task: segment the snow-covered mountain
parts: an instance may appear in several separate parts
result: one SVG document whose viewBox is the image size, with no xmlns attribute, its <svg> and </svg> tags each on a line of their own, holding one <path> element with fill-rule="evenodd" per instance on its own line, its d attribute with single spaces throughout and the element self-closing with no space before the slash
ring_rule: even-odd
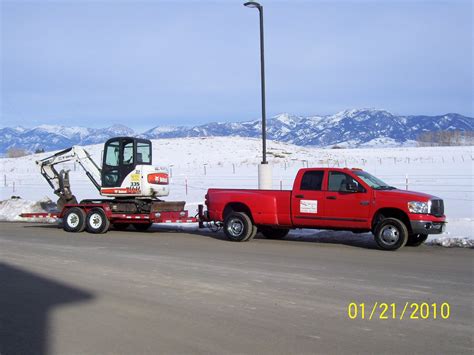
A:
<svg viewBox="0 0 474 355">
<path fill-rule="evenodd" d="M 7 128 L 0 129 L 0 153 L 5 153 L 12 147 L 25 149 L 29 151 L 33 152 L 37 149 L 43 149 L 46 151 L 63 149 L 75 145 L 87 145 L 101 143 L 112 137 L 119 136 L 132 136 L 137 134 L 131 129 L 122 125 L 116 125 L 106 128 L 96 129 L 81 127 L 75 127 L 48 125 L 43 125 L 29 129 L 23 127 Z"/>
<path fill-rule="evenodd" d="M 304 117 L 283 113 L 268 119 L 267 126 L 267 135 L 268 139 L 296 144 L 303 146 L 332 146 L 336 145 L 348 147 L 411 145 L 421 133 L 428 131 L 457 130 L 466 131 L 474 131 L 474 119 L 454 113 L 436 116 L 398 116 L 384 110 L 372 109 L 351 109 L 333 115 Z M 29 129 L 21 127 L 0 129 L 0 153 L 4 153 L 11 147 L 23 148 L 32 151 L 41 148 L 48 150 L 56 150 L 75 145 L 85 145 L 101 143 L 113 136 L 138 136 L 151 139 L 189 137 L 230 136 L 261 137 L 261 120 L 257 120 L 243 122 L 215 122 L 192 127 L 182 126 L 157 126 L 140 134 L 125 126 L 119 125 L 101 129 L 44 125 Z"/>
<path fill-rule="evenodd" d="M 357 147 L 371 145 L 386 145 L 389 141 L 390 145 L 404 145 L 412 143 L 422 133 L 428 131 L 454 130 L 469 131 L 474 130 L 474 119 L 453 113 L 437 116 L 396 116 L 385 110 L 367 109 L 353 109 L 326 116 L 297 116 L 286 113 L 278 115 L 267 120 L 267 135 L 269 139 L 291 143 L 304 146 L 328 146 L 337 145 L 351 147 Z M 166 138 L 212 136 L 227 136 L 260 137 L 261 133 L 261 120 L 235 123 L 211 123 L 193 127 L 176 127 L 172 129 L 163 130 L 158 126 L 140 135 L 147 138 Z"/>
</svg>

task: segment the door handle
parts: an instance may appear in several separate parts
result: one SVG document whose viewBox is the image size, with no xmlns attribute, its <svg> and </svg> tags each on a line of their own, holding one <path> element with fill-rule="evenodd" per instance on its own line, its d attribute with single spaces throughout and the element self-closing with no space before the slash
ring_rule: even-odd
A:
<svg viewBox="0 0 474 355">
<path fill-rule="evenodd" d="M 332 200 L 336 200 L 336 196 L 328 196 L 325 198 Z"/>
<path fill-rule="evenodd" d="M 299 195 L 295 195 L 295 198 L 304 198 L 304 195 L 298 194 Z"/>
<path fill-rule="evenodd" d="M 360 205 L 364 206 L 368 206 L 369 205 L 369 201 L 362 201 L 361 200 Z"/>
</svg>

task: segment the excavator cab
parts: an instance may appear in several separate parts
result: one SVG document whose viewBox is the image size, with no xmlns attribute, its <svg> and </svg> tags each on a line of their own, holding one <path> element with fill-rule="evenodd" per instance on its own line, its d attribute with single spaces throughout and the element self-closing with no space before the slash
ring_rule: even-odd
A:
<svg viewBox="0 0 474 355">
<path fill-rule="evenodd" d="M 130 173 L 136 169 L 137 165 L 152 165 L 152 155 L 151 140 L 129 137 L 116 137 L 110 139 L 105 143 L 102 168 L 101 173 L 102 187 L 104 188 L 121 187 L 125 179 Z"/>
</svg>

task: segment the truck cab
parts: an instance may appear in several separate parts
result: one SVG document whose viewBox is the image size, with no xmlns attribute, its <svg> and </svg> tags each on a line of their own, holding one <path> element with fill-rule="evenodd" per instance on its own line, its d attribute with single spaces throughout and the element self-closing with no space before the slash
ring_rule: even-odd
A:
<svg viewBox="0 0 474 355">
<path fill-rule="evenodd" d="M 439 198 L 423 193 L 401 190 L 389 185 L 372 175 L 360 169 L 344 169 L 325 168 L 321 169 L 301 169 L 294 182 L 292 198 L 293 224 L 298 226 L 323 227 L 329 225 L 333 228 L 367 231 L 373 230 L 374 226 L 385 216 L 395 217 L 405 222 L 407 229 L 417 234 L 441 233 L 445 223 L 443 201 Z"/>
</svg>

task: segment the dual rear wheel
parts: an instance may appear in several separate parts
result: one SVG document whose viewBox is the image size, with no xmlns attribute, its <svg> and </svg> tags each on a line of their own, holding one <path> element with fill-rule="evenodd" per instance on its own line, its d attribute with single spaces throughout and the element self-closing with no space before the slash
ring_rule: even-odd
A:
<svg viewBox="0 0 474 355">
<path fill-rule="evenodd" d="M 233 241 L 238 242 L 248 241 L 254 238 L 257 233 L 257 227 L 253 223 L 249 216 L 242 212 L 232 212 L 225 218 L 224 223 L 224 232 L 229 240 Z"/>
<path fill-rule="evenodd" d="M 259 230 L 267 239 L 282 239 L 289 233 L 289 229 L 265 227 L 257 228 L 253 223 L 250 217 L 245 212 L 233 212 L 228 214 L 224 220 L 224 232 L 229 240 L 239 242 L 249 241 L 253 239 Z"/>
</svg>

